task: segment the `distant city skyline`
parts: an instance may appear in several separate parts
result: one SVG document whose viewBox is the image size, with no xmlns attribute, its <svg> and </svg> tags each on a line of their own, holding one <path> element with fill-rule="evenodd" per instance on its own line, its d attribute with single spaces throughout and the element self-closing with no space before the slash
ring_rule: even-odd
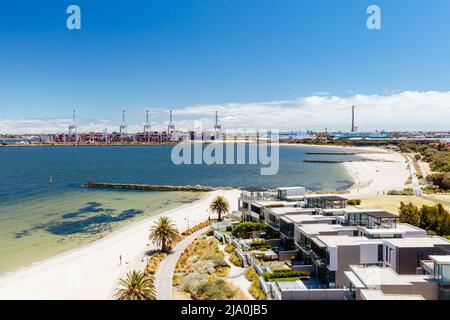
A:
<svg viewBox="0 0 450 320">
<path fill-rule="evenodd" d="M 3 3 L 0 12 L 0 133 L 43 133 L 66 132 L 71 119 L 72 109 L 77 109 L 79 131 L 116 131 L 121 121 L 121 111 L 126 109 L 129 132 L 142 131 L 145 120 L 145 110 L 150 108 L 152 125 L 158 129 L 167 128 L 169 110 L 173 109 L 177 129 L 192 129 L 193 120 L 203 121 L 212 128 L 215 109 L 219 111 L 219 117 L 225 128 L 242 128 L 292 130 L 350 130 L 350 110 L 352 103 L 357 107 L 356 124 L 362 131 L 383 130 L 449 130 L 450 106 L 450 42 L 443 39 L 448 39 L 450 2 L 446 0 L 425 1 L 351 0 L 346 1 L 256 0 L 229 0 L 207 1 L 183 0 L 151 1 L 56 1 L 45 0 L 37 2 L 19 0 Z M 367 7 L 376 3 L 382 11 L 382 30 L 370 30 L 366 27 Z M 66 29 L 67 7 L 76 3 L 81 9 L 81 30 Z"/>
<path fill-rule="evenodd" d="M 231 103 L 219 105 L 196 105 L 173 110 L 173 120 L 177 130 L 192 130 L 201 124 L 205 130 L 213 130 L 216 109 L 224 130 L 229 129 L 258 129 L 288 131 L 325 131 L 351 131 L 351 107 L 355 105 L 355 125 L 359 131 L 450 131 L 448 120 L 450 116 L 450 92 L 421 92 L 405 91 L 382 96 L 376 95 L 355 95 L 348 97 L 339 97 L 323 93 L 291 100 L 248 103 Z M 0 118 L 0 133 L 24 134 L 29 133 L 66 133 L 72 121 L 72 109 L 67 109 L 67 117 L 36 117 Z M 161 108 L 143 108 L 125 109 L 128 132 L 142 132 L 146 119 L 146 110 L 149 110 L 150 122 L 153 130 L 166 130 L 169 123 L 169 110 Z M 106 129 L 110 132 L 118 131 L 122 120 L 122 110 L 103 118 L 97 119 L 81 113 L 77 109 L 77 132 L 101 131 Z"/>
</svg>

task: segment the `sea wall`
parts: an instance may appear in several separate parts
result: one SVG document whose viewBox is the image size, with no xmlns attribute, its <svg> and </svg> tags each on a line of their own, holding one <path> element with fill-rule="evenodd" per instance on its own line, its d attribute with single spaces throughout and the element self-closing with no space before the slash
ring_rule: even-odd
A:
<svg viewBox="0 0 450 320">
<path fill-rule="evenodd" d="M 82 186 L 90 188 L 105 188 L 120 189 L 137 190 L 160 191 L 183 191 L 202 192 L 206 192 L 213 191 L 214 188 L 206 186 L 182 186 L 160 185 L 133 184 L 127 184 L 105 183 L 101 183 L 92 181 L 88 181 Z"/>
</svg>

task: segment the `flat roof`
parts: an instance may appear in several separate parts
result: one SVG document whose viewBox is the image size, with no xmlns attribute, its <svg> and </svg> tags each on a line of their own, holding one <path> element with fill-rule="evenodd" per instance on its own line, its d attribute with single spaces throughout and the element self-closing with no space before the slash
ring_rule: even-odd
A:
<svg viewBox="0 0 450 320">
<path fill-rule="evenodd" d="M 285 187 L 277 188 L 277 190 L 294 190 L 301 189 L 305 189 L 305 187 L 300 186 L 296 186 L 294 187 Z"/>
<path fill-rule="evenodd" d="M 425 282 L 430 281 L 431 277 L 427 275 L 401 275 L 397 274 L 394 270 L 388 267 L 370 266 L 363 266 L 351 265 L 350 268 L 357 278 L 364 284 L 366 288 L 375 288 L 381 285 L 411 285 L 412 282 Z"/>
<path fill-rule="evenodd" d="M 360 289 L 366 288 L 365 286 L 359 279 L 354 272 L 350 271 L 344 271 L 345 276 L 348 278 L 355 288 Z"/>
<path fill-rule="evenodd" d="M 377 219 L 388 218 L 398 218 L 398 215 L 384 211 L 363 211 L 363 213 L 369 216 Z"/>
<path fill-rule="evenodd" d="M 305 290 L 308 288 L 300 281 L 283 281 L 277 283 L 281 291 L 290 291 Z"/>
<path fill-rule="evenodd" d="M 404 294 L 384 294 L 381 290 L 375 289 L 362 289 L 361 291 L 361 295 L 367 300 L 425 300 L 422 295 Z"/>
<path fill-rule="evenodd" d="M 427 247 L 433 247 L 436 245 L 446 245 L 450 246 L 450 241 L 438 236 L 420 236 L 418 237 L 411 237 L 391 239 L 384 239 L 384 241 L 396 247 L 407 248 L 411 248 L 418 247 L 422 248 Z"/>
<path fill-rule="evenodd" d="M 321 242 L 328 247 L 344 246 L 348 246 L 364 244 L 364 243 L 383 244 L 382 239 L 369 239 L 366 237 L 359 237 L 361 236 L 356 237 L 344 235 L 320 235 L 322 236 L 317 236 L 317 239 Z"/>
<path fill-rule="evenodd" d="M 307 224 L 299 225 L 295 226 L 305 234 L 309 236 L 318 235 L 323 232 L 334 232 L 350 230 L 357 230 L 357 228 L 353 227 L 346 227 L 339 224 L 330 224 L 318 223 L 316 224 Z"/>
<path fill-rule="evenodd" d="M 429 257 L 431 258 L 430 259 L 439 264 L 450 264 L 450 255 L 433 255 Z"/>
<path fill-rule="evenodd" d="M 287 199 L 296 200 L 303 200 L 304 198 L 304 196 L 302 195 L 298 195 L 296 196 L 288 196 L 284 197 Z"/>
<path fill-rule="evenodd" d="M 331 195 L 329 196 L 322 196 L 319 198 L 329 201 L 343 201 L 348 199 L 339 196 Z"/>
<path fill-rule="evenodd" d="M 425 237 L 427 235 L 425 230 L 422 229 L 408 224 L 401 223 L 397 223 L 395 228 L 377 228 L 373 229 L 365 227 L 361 227 L 364 232 L 368 234 L 373 235 L 380 234 L 378 235 L 395 234 L 399 234 L 403 235 L 409 232 L 416 232 L 415 236 L 417 237 L 421 237 L 421 236 Z"/>
<path fill-rule="evenodd" d="M 291 206 L 292 206 L 292 202 L 289 202 L 281 200 L 257 200 L 259 201 L 251 202 L 252 205 L 264 206 L 263 207 L 274 205 L 282 205 L 285 207 L 281 207 L 279 208 L 283 208 L 290 205 Z"/>
<path fill-rule="evenodd" d="M 289 207 L 278 207 L 272 208 L 268 207 L 266 209 L 275 215 L 310 215 L 314 212 L 317 210 L 313 208 L 309 208 Z"/>
<path fill-rule="evenodd" d="M 335 217 L 331 216 L 316 215 L 306 214 L 287 214 L 280 217 L 280 218 L 286 222 L 291 223 L 299 224 L 309 222 L 331 221 L 335 220 Z"/>
<path fill-rule="evenodd" d="M 305 198 L 319 198 L 330 201 L 337 201 L 348 200 L 345 198 L 340 196 L 328 194 L 309 194 L 305 195 Z"/>
<path fill-rule="evenodd" d="M 254 187 L 245 187 L 240 189 L 243 191 L 252 192 L 263 192 L 268 190 L 264 188 Z"/>
</svg>

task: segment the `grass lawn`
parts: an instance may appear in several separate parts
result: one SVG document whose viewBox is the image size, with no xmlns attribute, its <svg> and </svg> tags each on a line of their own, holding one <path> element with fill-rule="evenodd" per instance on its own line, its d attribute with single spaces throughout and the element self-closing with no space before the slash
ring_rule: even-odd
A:
<svg viewBox="0 0 450 320">
<path fill-rule="evenodd" d="M 292 277 L 288 278 L 276 278 L 269 281 L 280 282 L 293 282 L 297 281 L 301 279 L 300 277 Z"/>
<path fill-rule="evenodd" d="M 381 209 L 398 215 L 398 209 L 402 201 L 406 203 L 411 202 L 419 207 L 423 205 L 428 205 L 433 206 L 437 204 L 437 202 L 432 201 L 413 196 L 394 196 L 387 195 L 383 196 L 376 196 L 368 198 L 362 199 L 362 204 L 357 207 L 364 208 L 368 208 Z M 450 205 L 443 204 L 446 210 L 450 210 Z"/>
<path fill-rule="evenodd" d="M 441 200 L 450 201 L 450 194 L 428 194 L 430 195 L 426 195 L 434 198 L 435 198 L 439 200 L 439 199 Z"/>
</svg>

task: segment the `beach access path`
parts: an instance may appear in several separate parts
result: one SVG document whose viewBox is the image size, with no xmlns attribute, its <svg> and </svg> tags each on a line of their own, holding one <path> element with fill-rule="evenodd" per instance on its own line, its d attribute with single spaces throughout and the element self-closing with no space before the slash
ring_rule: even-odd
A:
<svg viewBox="0 0 450 320">
<path fill-rule="evenodd" d="M 130 225 L 104 238 L 82 247 L 34 264 L 6 275 L 0 278 L 0 299 L 50 299 L 54 300 L 75 299 L 91 300 L 96 299 L 104 300 L 111 297 L 111 292 L 119 279 L 129 270 L 130 264 L 143 257 L 143 252 L 155 249 L 148 239 L 149 230 L 159 216 L 163 215 L 171 217 L 181 232 L 187 229 L 187 216 L 191 227 L 208 219 L 208 207 L 215 196 L 222 195 L 229 201 L 231 211 L 237 210 L 237 199 L 239 195 L 239 190 L 216 190 L 205 195 L 202 199 L 156 216 L 150 217 Z M 119 256 L 123 256 L 121 265 Z"/>
<path fill-rule="evenodd" d="M 157 297 L 157 300 L 172 300 L 173 275 L 177 263 L 181 255 L 192 242 L 197 238 L 210 229 L 210 225 L 198 231 L 187 237 L 177 244 L 170 253 L 166 255 L 165 259 L 161 262 L 155 274 L 155 285 Z"/>
</svg>

